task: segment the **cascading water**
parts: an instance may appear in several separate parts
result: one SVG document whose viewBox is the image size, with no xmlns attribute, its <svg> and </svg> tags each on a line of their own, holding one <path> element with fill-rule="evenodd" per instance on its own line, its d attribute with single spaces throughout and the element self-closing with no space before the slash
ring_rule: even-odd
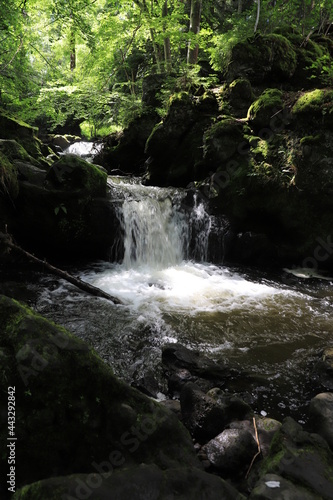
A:
<svg viewBox="0 0 333 500">
<path fill-rule="evenodd" d="M 176 189 L 143 186 L 138 180 L 115 177 L 109 179 L 111 203 L 116 208 L 123 241 L 115 262 L 99 262 L 78 272 L 81 278 L 121 299 L 126 306 L 115 306 L 100 299 L 84 298 L 65 284 L 55 289 L 45 286 L 38 302 L 39 311 L 65 326 L 93 345 L 100 355 L 111 364 L 115 372 L 129 382 L 137 380 L 152 369 L 157 377 L 161 358 L 161 346 L 168 342 L 180 342 L 191 348 L 197 348 L 215 360 L 235 364 L 260 380 L 255 388 L 247 381 L 246 394 L 251 395 L 254 408 L 276 418 L 294 414 L 303 418 L 304 401 L 309 397 L 308 387 L 312 377 L 308 366 L 313 364 L 319 350 L 326 346 L 333 334 L 331 311 L 333 303 L 333 292 L 328 280 L 317 287 L 308 282 L 284 282 L 281 276 L 270 276 L 258 271 L 237 270 L 209 262 L 212 239 L 218 247 L 222 247 L 224 221 L 216 219 L 208 214 L 203 200 L 196 196 L 190 200 L 189 193 Z"/>
</svg>

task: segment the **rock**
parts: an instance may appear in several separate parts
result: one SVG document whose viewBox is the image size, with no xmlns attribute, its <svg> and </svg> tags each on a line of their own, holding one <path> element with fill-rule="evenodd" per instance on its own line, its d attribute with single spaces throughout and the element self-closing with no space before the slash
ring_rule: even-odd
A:
<svg viewBox="0 0 333 500">
<path fill-rule="evenodd" d="M 142 102 L 145 106 L 150 107 L 161 107 L 162 105 L 161 89 L 166 80 L 166 78 L 169 76 L 164 73 L 160 74 L 150 74 L 143 78 L 142 83 Z"/>
<path fill-rule="evenodd" d="M 44 185 L 46 177 L 46 171 L 29 163 L 23 162 L 19 160 L 14 160 L 14 165 L 16 166 L 18 173 L 18 177 L 19 181 L 26 181 L 34 185 L 42 187 Z"/>
<path fill-rule="evenodd" d="M 155 464 L 163 469 L 171 467 L 199 466 L 189 434 L 173 413 L 116 378 L 109 367 L 84 342 L 15 301 L 1 295 L 0 300 L 0 351 L 7 361 L 3 363 L 0 380 L 1 392 L 8 392 L 8 385 L 14 386 L 19 403 L 16 408 L 16 434 L 17 438 L 16 459 L 18 464 L 25 464 L 17 478 L 17 488 L 51 476 L 97 472 L 106 462 L 114 467 L 128 467 L 142 463 Z M 1 413 L 0 439 L 7 440 L 6 414 Z M 7 467 L 7 457 L 3 453 L 0 458 L 2 470 Z M 0 486 L 7 489 L 6 482 Z"/>
<path fill-rule="evenodd" d="M 261 478 L 268 474 L 276 474 L 290 481 L 296 485 L 305 489 L 310 493 L 320 498 L 327 500 L 332 500 L 333 496 L 333 456 L 331 451 L 325 440 L 317 434 L 312 434 L 303 430 L 302 427 L 288 416 L 283 422 L 281 429 L 276 434 L 272 443 L 269 455 L 262 463 L 260 470 L 260 474 Z"/>
<path fill-rule="evenodd" d="M 191 383 L 187 383 L 183 388 L 180 395 L 180 399 L 182 414 L 182 420 L 184 424 L 189 430 L 192 436 L 200 442 L 203 443 L 220 433 L 232 420 L 237 419 L 241 420 L 252 412 L 250 407 L 236 396 L 228 395 L 219 390 L 219 398 L 210 397 L 211 392 L 207 394 L 203 393 L 196 384 Z"/>
<path fill-rule="evenodd" d="M 244 41 L 240 42 L 233 46 L 230 52 L 223 62 L 221 60 L 221 68 L 227 81 L 231 82 L 237 78 L 244 77 L 248 79 L 252 83 L 258 84 L 264 82 L 285 81 L 289 79 L 294 75 L 297 65 L 297 59 L 296 52 L 291 42 L 283 36 L 278 34 L 273 34 L 263 35 L 257 34 Z"/>
<path fill-rule="evenodd" d="M 248 79 L 244 78 L 238 78 L 229 84 L 226 95 L 227 100 L 231 107 L 232 115 L 239 118 L 246 117 L 248 109 L 254 100 L 254 96 L 251 85 Z"/>
<path fill-rule="evenodd" d="M 184 377 L 185 381 L 188 377 L 187 371 L 192 375 L 207 379 L 211 381 L 216 380 L 225 380 L 225 379 L 229 372 L 225 366 L 222 366 L 216 363 L 197 351 L 193 351 L 178 343 L 171 343 L 163 346 L 162 351 L 162 362 L 165 368 L 170 372 L 174 371 L 176 369 L 185 369 L 186 371 Z"/>
<path fill-rule="evenodd" d="M 20 161 L 27 162 L 35 166 L 40 166 L 39 162 L 30 155 L 28 153 L 23 147 L 23 146 L 13 139 L 0 139 L 0 152 L 10 161 L 18 160 Z"/>
<path fill-rule="evenodd" d="M 255 418 L 259 442 L 260 444 L 261 454 L 264 458 L 268 456 L 271 444 L 276 432 L 279 430 L 282 424 L 274 419 L 257 416 Z M 253 421 L 247 420 L 241 421 L 235 421 L 230 423 L 230 429 L 242 429 L 246 430 L 251 433 L 254 439 L 256 440 L 256 435 Z"/>
<path fill-rule="evenodd" d="M 107 174 L 96 166 L 82 159 L 75 155 L 68 154 L 63 156 L 51 166 L 46 176 L 46 180 L 50 186 L 64 191 L 81 192 L 82 195 L 89 194 L 89 196 L 97 197 L 106 195 L 107 179 Z"/>
<path fill-rule="evenodd" d="M 333 389 L 333 347 L 327 347 L 324 351 L 321 359 L 317 364 L 315 368 L 316 375 L 318 374 L 320 378 L 320 382 L 323 387 L 331 392 Z"/>
<path fill-rule="evenodd" d="M 163 121 L 155 126 L 147 141 L 145 150 L 148 157 L 147 164 L 147 183 L 158 185 L 186 186 L 195 178 L 200 180 L 208 174 L 201 169 L 202 156 L 203 136 L 205 131 L 211 124 L 213 119 L 218 113 L 218 106 L 215 96 L 209 93 L 199 97 L 194 97 L 184 91 L 173 96 L 170 101 L 170 106 L 167 114 Z"/>
<path fill-rule="evenodd" d="M 294 118 L 300 125 L 305 126 L 309 131 L 309 126 L 314 125 L 314 120 L 320 122 L 322 127 L 333 125 L 333 89 L 316 89 L 303 93 L 303 91 L 291 110 Z"/>
<path fill-rule="evenodd" d="M 126 500 L 147 500 L 185 500 L 192 498 L 210 500 L 245 500 L 244 496 L 224 480 L 195 468 L 182 468 L 162 470 L 155 465 L 142 465 L 135 467 L 128 467 L 124 470 L 104 475 L 98 473 L 84 474 L 78 474 L 70 476 L 47 479 L 28 486 L 19 491 L 13 496 L 13 500 L 52 500 L 76 498 L 89 498 L 93 500 L 105 500 L 109 499 Z"/>
<path fill-rule="evenodd" d="M 318 495 L 309 492 L 307 489 L 294 484 L 281 476 L 274 474 L 268 474 L 261 478 L 251 492 L 249 499 L 254 500 L 279 500 L 283 499 L 298 500 L 319 500 Z"/>
<path fill-rule="evenodd" d="M 62 152 L 63 151 L 69 147 L 70 143 L 70 142 L 66 136 L 62 135 L 55 135 L 52 139 L 52 144 L 57 147 L 61 148 Z"/>
<path fill-rule="evenodd" d="M 259 130 L 265 127 L 270 127 L 272 121 L 274 117 L 277 113 L 280 113 L 284 106 L 282 98 L 282 92 L 277 89 L 266 89 L 254 103 L 250 107 L 247 114 L 247 117 L 252 126 Z"/>
<path fill-rule="evenodd" d="M 120 133 L 113 134 L 109 136 L 104 140 L 102 149 L 94 158 L 94 162 L 104 166 L 111 174 L 113 170 L 118 170 L 123 174 L 143 175 L 144 171 L 144 164 L 147 158 L 144 150 L 146 142 L 154 127 L 160 120 L 159 115 L 154 111 L 148 109 L 135 119 Z"/>
<path fill-rule="evenodd" d="M 310 423 L 313 431 L 317 433 L 325 439 L 333 451 L 333 393 L 322 393 L 317 395 L 311 400 L 309 409 Z"/>
<path fill-rule="evenodd" d="M 4 197 L 10 200 L 14 200 L 17 198 L 19 190 L 17 168 L 14 163 L 14 162 L 9 160 L 0 150 L 0 192 L 2 195 L 0 199 Z"/>
<path fill-rule="evenodd" d="M 203 449 L 214 468 L 230 476 L 237 476 L 242 474 L 244 470 L 247 470 L 254 456 L 258 450 L 257 444 L 252 435 L 248 430 L 239 428 L 240 429 L 235 428 L 231 429 L 227 429 L 206 444 Z"/>
<path fill-rule="evenodd" d="M 203 156 L 206 164 L 210 166 L 214 165 L 215 169 L 222 169 L 225 165 L 226 162 L 232 158 L 236 159 L 239 155 L 239 147 L 244 142 L 243 133 L 243 125 L 233 118 L 225 117 L 218 121 L 208 129 L 205 132 L 203 141 L 204 151 Z"/>
<path fill-rule="evenodd" d="M 74 191 L 58 189 L 49 189 L 24 181 L 20 181 L 20 191 L 16 205 L 17 211 L 13 216 L 11 230 L 20 245 L 26 249 L 39 255 L 51 257 L 77 258 L 82 257 L 107 258 L 114 241 L 114 237 L 119 227 L 119 222 L 112 206 L 107 198 L 95 198 L 89 194 L 88 185 L 86 190 L 80 189 Z M 93 187 L 96 193 L 106 190 L 106 176 L 98 171 L 97 181 Z"/>
<path fill-rule="evenodd" d="M 42 143 L 37 137 L 38 129 L 37 127 L 33 127 L 22 121 L 10 116 L 0 113 L 0 139 L 15 140 L 21 145 L 28 154 L 43 165 L 44 161 L 41 149 Z"/>
</svg>

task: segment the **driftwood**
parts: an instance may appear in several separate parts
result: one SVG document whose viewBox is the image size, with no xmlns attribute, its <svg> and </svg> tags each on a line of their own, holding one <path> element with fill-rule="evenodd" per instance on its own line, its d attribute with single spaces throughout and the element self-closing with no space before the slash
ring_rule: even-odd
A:
<svg viewBox="0 0 333 500">
<path fill-rule="evenodd" d="M 100 289 L 83 281 L 60 269 L 50 264 L 44 260 L 38 258 L 25 250 L 13 242 L 11 235 L 2 233 L 0 233 L 0 240 L 5 249 L 11 249 L 22 255 L 28 259 L 36 263 L 41 265 L 45 268 L 51 273 L 65 280 L 74 285 L 78 288 L 94 296 L 104 298 L 111 301 L 115 304 L 123 304 L 120 300 L 112 296 Z"/>
</svg>

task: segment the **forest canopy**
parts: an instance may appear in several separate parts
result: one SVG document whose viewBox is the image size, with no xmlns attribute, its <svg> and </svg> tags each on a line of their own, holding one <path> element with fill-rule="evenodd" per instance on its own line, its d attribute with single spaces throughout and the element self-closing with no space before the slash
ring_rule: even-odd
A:
<svg viewBox="0 0 333 500">
<path fill-rule="evenodd" d="M 0 0 L 0 109 L 50 132 L 75 121 L 81 126 L 81 132 L 87 136 L 102 136 L 125 125 L 141 111 L 142 83 L 145 77 L 154 74 L 163 74 L 162 94 L 166 103 L 170 94 L 194 81 L 204 86 L 220 78 L 221 67 L 234 44 L 256 34 L 294 32 L 302 35 L 304 43 L 316 34 L 329 35 L 333 32 L 333 0 L 120 0 L 10 0 Z M 320 65 L 324 82 L 331 85 L 333 77 L 333 66 L 322 58 Z"/>
</svg>

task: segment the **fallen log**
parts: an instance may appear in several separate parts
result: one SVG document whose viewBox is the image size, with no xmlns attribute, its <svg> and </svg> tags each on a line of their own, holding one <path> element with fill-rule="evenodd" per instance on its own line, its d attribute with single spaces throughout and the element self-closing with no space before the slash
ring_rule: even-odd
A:
<svg viewBox="0 0 333 500">
<path fill-rule="evenodd" d="M 124 303 L 117 298 L 112 296 L 100 289 L 92 285 L 77 278 L 65 271 L 54 266 L 50 264 L 46 261 L 38 258 L 25 250 L 13 242 L 13 238 L 10 234 L 0 233 L 0 240 L 5 249 L 10 249 L 15 251 L 21 255 L 34 262 L 42 266 L 47 269 L 50 273 L 55 275 L 61 278 L 74 285 L 78 288 L 94 296 L 104 298 L 111 301 L 115 304 L 122 304 Z"/>
</svg>

